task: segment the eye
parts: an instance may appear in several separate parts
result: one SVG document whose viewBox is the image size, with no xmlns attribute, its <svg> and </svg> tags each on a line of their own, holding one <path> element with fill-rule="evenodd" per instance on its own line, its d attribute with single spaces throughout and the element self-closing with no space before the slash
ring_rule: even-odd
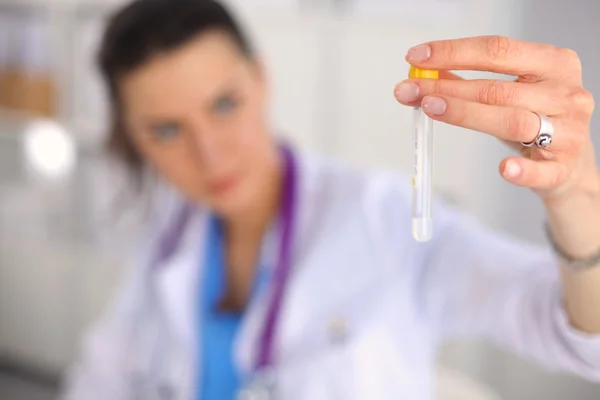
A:
<svg viewBox="0 0 600 400">
<path fill-rule="evenodd" d="M 169 140 L 177 136 L 180 132 L 180 126 L 176 123 L 163 123 L 161 124 L 157 124 L 152 127 L 152 132 L 155 138 L 159 140 Z"/>
<path fill-rule="evenodd" d="M 213 110 L 218 114 L 227 114 L 233 111 L 238 105 L 238 101 L 231 95 L 229 95 L 220 97 L 213 105 Z"/>
</svg>

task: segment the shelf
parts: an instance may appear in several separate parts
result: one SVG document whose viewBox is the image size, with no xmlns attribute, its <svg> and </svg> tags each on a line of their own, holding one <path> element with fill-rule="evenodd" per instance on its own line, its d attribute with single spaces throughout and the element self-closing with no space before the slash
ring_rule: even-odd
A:
<svg viewBox="0 0 600 400">
<path fill-rule="evenodd" d="M 5 126 L 9 126 L 22 125 L 28 123 L 37 119 L 44 118 L 39 116 L 25 112 L 14 110 L 7 109 L 0 107 L 0 128 Z"/>
<path fill-rule="evenodd" d="M 0 11 L 26 12 L 37 11 L 42 11 L 47 12 L 57 10 L 65 10 L 75 5 L 70 3 L 65 0 L 57 0 L 50 2 L 46 0 L 0 0 Z"/>
<path fill-rule="evenodd" d="M 39 11 L 51 13 L 65 13 L 73 15 L 100 15 L 107 14 L 117 7 L 126 3 L 128 1 L 122 0 L 93 1 L 75 0 L 0 0 L 0 11 L 7 10 L 17 12 L 32 12 Z"/>
</svg>

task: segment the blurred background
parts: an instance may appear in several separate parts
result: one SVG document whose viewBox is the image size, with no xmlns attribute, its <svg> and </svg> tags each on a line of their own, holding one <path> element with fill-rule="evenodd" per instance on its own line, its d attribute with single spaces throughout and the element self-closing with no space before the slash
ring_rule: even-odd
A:
<svg viewBox="0 0 600 400">
<path fill-rule="evenodd" d="M 127 268 L 136 234 L 143 226 L 143 203 L 122 197 L 126 182 L 102 152 L 102 141 L 108 124 L 105 96 L 94 66 L 97 42 L 108 14 L 126 0 L 0 0 L 0 400 L 51 400 L 60 375 L 75 356 L 81 332 L 99 313 Z M 527 40 L 548 42 L 577 50 L 583 62 L 586 87 L 600 99 L 599 0 L 338 0 L 229 0 L 256 41 L 271 75 L 273 123 L 280 133 L 304 148 L 366 168 L 410 171 L 411 161 L 411 113 L 393 100 L 393 86 L 408 75 L 404 55 L 409 47 L 427 40 L 498 33 Z M 493 227 L 533 241 L 542 241 L 542 211 L 532 194 L 506 185 L 497 174 L 497 165 L 508 150 L 487 136 L 440 125 L 436 133 L 435 190 Z M 439 363 L 473 378 L 505 400 L 600 399 L 600 387 L 570 377 L 545 373 L 531 364 L 485 344 L 470 342 L 448 344 Z M 594 141 L 600 147 L 600 124 L 597 116 L 593 123 Z"/>
</svg>

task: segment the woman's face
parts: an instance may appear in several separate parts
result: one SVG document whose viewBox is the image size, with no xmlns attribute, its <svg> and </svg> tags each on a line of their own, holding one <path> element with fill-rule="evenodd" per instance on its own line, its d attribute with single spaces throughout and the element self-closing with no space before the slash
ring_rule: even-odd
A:
<svg viewBox="0 0 600 400">
<path fill-rule="evenodd" d="M 266 86 L 259 66 L 244 56 L 230 37 L 223 33 L 215 31 L 202 34 L 182 47 L 151 59 L 146 64 L 123 77 L 120 83 L 120 94 L 124 107 L 124 117 L 126 128 L 139 152 L 159 173 L 194 201 L 205 203 L 223 215 L 231 215 L 251 209 L 260 198 L 277 158 L 277 153 L 266 123 Z"/>
</svg>

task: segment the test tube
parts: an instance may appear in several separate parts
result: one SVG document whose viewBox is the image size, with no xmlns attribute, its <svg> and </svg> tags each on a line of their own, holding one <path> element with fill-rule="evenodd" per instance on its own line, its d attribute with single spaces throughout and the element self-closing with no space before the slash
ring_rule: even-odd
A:
<svg viewBox="0 0 600 400">
<path fill-rule="evenodd" d="M 430 240 L 433 235 L 432 200 L 433 158 L 433 143 L 434 121 L 424 113 L 421 107 L 414 107 L 414 173 L 412 181 L 412 231 L 414 239 L 420 242 L 425 242 Z M 412 78 L 423 78 L 438 79 L 438 71 L 422 70 L 412 67 L 409 76 Z"/>
</svg>

